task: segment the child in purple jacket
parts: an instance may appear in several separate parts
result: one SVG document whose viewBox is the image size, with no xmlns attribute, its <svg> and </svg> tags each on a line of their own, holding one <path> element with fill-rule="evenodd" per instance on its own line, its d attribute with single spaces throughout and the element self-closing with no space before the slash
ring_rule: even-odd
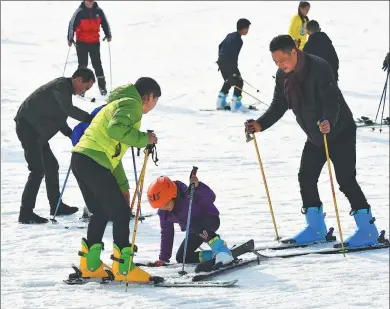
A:
<svg viewBox="0 0 390 309">
<path fill-rule="evenodd" d="M 216 258 L 215 264 L 220 263 L 227 264 L 233 261 L 232 255 L 225 242 L 215 233 L 218 229 L 220 225 L 219 212 L 214 203 L 216 197 L 214 193 L 206 184 L 199 182 L 196 175 L 192 175 L 190 181 L 195 187 L 191 212 L 191 217 L 186 256 L 186 263 L 197 263 Z M 155 266 L 161 266 L 168 262 L 171 257 L 174 238 L 174 223 L 178 223 L 182 231 L 186 232 L 186 227 L 189 208 L 189 188 L 183 183 L 177 180 L 173 181 L 164 175 L 158 178 L 149 186 L 147 194 L 150 205 L 154 208 L 158 208 L 158 214 L 160 218 L 161 234 L 161 240 L 159 260 L 155 262 Z M 176 260 L 179 264 L 183 262 L 184 245 L 185 241 L 184 239 L 176 255 Z M 205 241 L 211 248 L 211 250 L 194 251 Z"/>
</svg>

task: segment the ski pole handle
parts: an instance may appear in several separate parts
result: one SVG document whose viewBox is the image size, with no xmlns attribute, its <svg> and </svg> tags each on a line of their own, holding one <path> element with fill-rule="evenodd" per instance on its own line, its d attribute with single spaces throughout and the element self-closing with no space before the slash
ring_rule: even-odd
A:
<svg viewBox="0 0 390 309">
<path fill-rule="evenodd" d="M 247 130 L 245 130 L 246 137 L 246 141 L 247 143 L 253 140 L 253 136 L 252 138 Z M 245 122 L 247 123 L 255 120 L 252 119 L 249 119 Z"/>
<path fill-rule="evenodd" d="M 199 167 L 193 166 L 193 168 L 190 174 L 190 178 L 195 175 L 196 175 L 198 168 Z"/>
<path fill-rule="evenodd" d="M 149 154 L 153 151 L 153 149 L 155 146 L 155 144 L 148 144 L 146 147 L 147 150 L 148 148 Z M 147 130 L 147 133 L 154 133 L 154 130 Z"/>
</svg>

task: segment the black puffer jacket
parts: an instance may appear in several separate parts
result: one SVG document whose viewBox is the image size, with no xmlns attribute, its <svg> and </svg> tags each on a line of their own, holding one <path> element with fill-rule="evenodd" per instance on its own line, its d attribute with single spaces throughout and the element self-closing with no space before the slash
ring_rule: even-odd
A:
<svg viewBox="0 0 390 309">
<path fill-rule="evenodd" d="M 311 55 L 305 53 L 305 61 L 306 71 L 305 80 L 301 88 L 304 99 L 297 111 L 293 110 L 297 121 L 311 142 L 318 146 L 324 146 L 323 137 L 319 129 L 317 122 L 321 119 L 327 119 L 331 125 L 331 130 L 328 136 L 328 141 L 335 140 L 340 133 L 345 129 L 349 129 L 356 126 L 353 116 L 338 87 L 331 66 L 321 58 Z M 274 91 L 274 96 L 271 104 L 267 111 L 257 120 L 260 124 L 263 131 L 270 127 L 280 119 L 288 109 L 288 105 L 284 93 L 284 80 L 285 74 L 280 68 L 276 75 L 276 83 Z"/>
<path fill-rule="evenodd" d="M 70 129 L 66 121 L 68 116 L 77 120 L 84 122 L 91 122 L 93 117 L 88 113 L 82 110 L 77 107 L 73 106 L 72 99 L 73 91 L 71 78 L 60 77 L 53 80 L 35 90 L 21 105 L 14 120 L 17 122 L 20 121 L 26 121 L 35 129 L 39 136 L 39 142 L 45 143 L 53 137 L 59 130 L 67 136 Z"/>
<path fill-rule="evenodd" d="M 328 62 L 331 66 L 335 76 L 335 78 L 338 82 L 338 78 L 339 60 L 336 51 L 330 39 L 325 32 L 316 32 L 309 36 L 309 38 L 303 49 L 304 52 L 320 57 Z"/>
</svg>

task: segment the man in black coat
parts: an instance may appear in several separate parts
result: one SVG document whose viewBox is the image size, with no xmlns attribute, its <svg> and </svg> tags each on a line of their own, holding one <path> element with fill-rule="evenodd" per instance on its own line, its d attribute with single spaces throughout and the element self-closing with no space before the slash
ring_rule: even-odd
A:
<svg viewBox="0 0 390 309">
<path fill-rule="evenodd" d="M 247 35 L 248 31 L 249 31 L 250 21 L 246 19 L 238 19 L 236 27 L 237 31 L 228 34 L 218 47 L 218 59 L 217 63 L 224 81 L 224 83 L 218 97 L 217 105 L 217 109 L 224 109 L 227 104 L 226 98 L 231 87 L 236 86 L 242 89 L 243 87 L 243 82 L 238 66 L 238 57 L 243 45 L 242 35 Z M 235 112 L 243 108 L 241 100 L 241 90 L 235 87 L 231 105 L 231 111 Z"/>
<path fill-rule="evenodd" d="M 307 23 L 306 27 L 306 31 L 309 36 L 308 40 L 303 49 L 304 52 L 317 56 L 325 60 L 329 63 L 332 68 L 336 81 L 338 81 L 338 77 L 339 61 L 336 51 L 330 39 L 326 33 L 321 31 L 321 29 L 317 21 L 312 20 Z"/>
<path fill-rule="evenodd" d="M 64 135 L 71 138 L 72 130 L 68 125 L 66 121 L 68 116 L 77 120 L 84 122 L 91 122 L 92 116 L 88 113 L 72 105 L 72 95 L 83 95 L 86 91 L 90 89 L 95 81 L 95 77 L 92 71 L 87 68 L 78 68 L 71 78 L 60 77 L 53 80 L 35 90 L 22 104 L 19 109 L 15 118 L 17 135 L 22 145 L 30 173 L 22 195 L 19 222 L 24 224 L 39 223 L 46 223 L 48 220 L 39 216 L 33 212 L 37 196 L 42 179 L 45 177 L 47 195 L 50 206 L 50 215 L 54 214 L 58 200 L 60 196 L 59 187 L 59 165 L 53 153 L 50 148 L 48 141 L 59 131 Z M 61 201 L 57 215 L 69 215 L 78 211 L 78 207 L 69 207 Z"/>
<path fill-rule="evenodd" d="M 351 112 L 338 87 L 331 67 L 328 62 L 319 57 L 304 53 L 296 48 L 294 40 L 288 35 L 281 35 L 274 38 L 270 44 L 270 49 L 274 62 L 279 68 L 276 75 L 276 82 L 273 100 L 267 111 L 257 121 L 252 120 L 245 122 L 247 133 L 262 132 L 277 122 L 287 110 L 291 109 L 295 115 L 298 123 L 306 134 L 307 138 L 302 154 L 300 170 L 298 176 L 303 204 L 302 211 L 306 215 L 307 227 L 286 242 L 299 244 L 325 241 L 327 232 L 323 214 L 323 207 L 319 195 L 317 184 L 321 171 L 327 159 L 325 153 L 323 133 L 327 136 L 330 157 L 333 163 L 337 180 L 341 190 L 349 200 L 352 210 L 351 212 L 359 229 L 345 241 L 345 245 L 352 247 L 373 244 L 377 242 L 378 232 L 373 221 L 370 206 L 356 180 L 356 126 Z"/>
</svg>

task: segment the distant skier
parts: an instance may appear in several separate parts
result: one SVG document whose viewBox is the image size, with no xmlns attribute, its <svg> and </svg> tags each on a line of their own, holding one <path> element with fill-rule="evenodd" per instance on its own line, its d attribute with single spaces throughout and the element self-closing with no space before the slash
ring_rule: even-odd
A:
<svg viewBox="0 0 390 309">
<path fill-rule="evenodd" d="M 301 1 L 299 4 L 298 9 L 298 13 L 293 16 L 291 20 L 289 29 L 288 34 L 292 37 L 296 44 L 296 47 L 300 49 L 302 51 L 307 41 L 307 35 L 305 29 L 307 23 L 308 23 L 309 19 L 307 15 L 308 15 L 310 8 L 310 3 L 305 1 Z"/>
<path fill-rule="evenodd" d="M 221 90 L 218 96 L 217 105 L 217 109 L 224 109 L 227 105 L 227 96 L 231 87 L 235 85 L 241 89 L 243 88 L 243 82 L 238 66 L 238 57 L 243 44 L 241 36 L 247 35 L 251 24 L 249 20 L 245 19 L 239 19 L 237 23 L 237 31 L 229 34 L 226 37 L 219 45 L 219 49 L 218 53 L 219 55 L 217 63 L 221 72 L 224 82 Z M 232 112 L 236 112 L 240 110 L 245 110 L 245 106 L 241 103 L 241 90 L 234 88 L 234 94 L 233 94 L 230 106 Z"/>
<path fill-rule="evenodd" d="M 248 121 L 245 125 L 248 132 L 263 132 L 274 124 L 290 109 L 295 115 L 298 123 L 308 137 L 303 150 L 298 177 L 303 204 L 302 211 L 306 215 L 307 226 L 299 233 L 291 238 L 288 242 L 299 244 L 312 243 L 318 241 L 324 241 L 327 231 L 324 219 L 323 206 L 319 196 L 317 184 L 322 169 L 326 161 L 323 134 L 327 135 L 330 157 L 333 163 L 337 180 L 341 190 L 348 199 L 352 209 L 350 213 L 353 215 L 358 229 L 352 236 L 345 240 L 345 246 L 354 247 L 377 244 L 378 232 L 372 216 L 371 208 L 356 180 L 356 126 L 351 112 L 335 80 L 331 66 L 321 58 L 302 52 L 296 48 L 295 41 L 288 35 L 281 35 L 274 38 L 270 44 L 270 50 L 274 61 L 279 68 L 276 75 L 276 83 L 272 103 L 266 112 L 255 121 Z"/>
<path fill-rule="evenodd" d="M 101 278 L 107 275 L 100 257 L 103 246 L 102 240 L 107 223 L 111 217 L 113 229 L 113 258 L 112 270 L 115 276 L 115 280 L 122 281 L 127 279 L 128 270 L 132 271 L 132 277 L 135 281 L 148 282 L 150 275 L 133 264 L 129 269 L 130 256 L 134 254 L 129 243 L 130 201 L 129 184 L 122 163 L 122 159 L 130 145 L 142 148 L 158 142 L 155 134 L 142 132 L 139 130 L 143 113 L 146 114 L 154 108 L 161 94 L 161 88 L 153 78 L 143 77 L 136 81 L 135 85 L 130 84 L 121 86 L 112 91 L 107 101 L 107 105 L 98 112 L 76 145 L 72 148 L 71 168 L 79 186 L 88 209 L 93 214 L 88 225 L 87 238 L 83 238 L 81 243 L 80 268 L 83 277 Z"/>
<path fill-rule="evenodd" d="M 191 212 L 190 231 L 188 241 L 186 257 L 186 263 L 197 263 L 209 260 L 216 256 L 216 263 L 220 263 L 225 264 L 230 263 L 233 259 L 231 252 L 224 241 L 216 233 L 220 225 L 219 212 L 214 204 L 216 197 L 214 192 L 205 184 L 199 181 L 194 174 L 189 181 L 195 185 L 194 196 Z M 169 261 L 171 257 L 174 238 L 174 224 L 178 223 L 182 231 L 186 231 L 186 227 L 189 208 L 189 188 L 185 184 L 178 180 L 174 181 L 165 176 L 161 176 L 152 182 L 147 191 L 148 201 L 153 208 L 159 208 L 158 213 L 160 218 L 161 234 L 161 242 L 159 259 L 155 262 L 155 266 L 160 266 Z M 184 239 L 176 255 L 176 260 L 179 264 L 183 262 L 183 257 L 185 240 Z M 203 243 L 207 243 L 211 248 L 211 250 L 194 251 Z"/>
<path fill-rule="evenodd" d="M 390 51 L 389 54 L 388 52 L 383 62 L 383 65 L 382 70 L 384 71 L 388 70 L 386 71 L 389 71 L 389 65 L 390 61 L 389 59 L 390 55 Z"/>
<path fill-rule="evenodd" d="M 322 32 L 320 27 L 317 21 L 312 20 L 307 23 L 306 27 L 306 31 L 309 36 L 309 38 L 303 49 L 304 52 L 317 56 L 327 61 L 331 66 L 335 76 L 336 81 L 338 81 L 338 77 L 339 61 L 338 57 L 332 42 L 325 32 Z"/>
<path fill-rule="evenodd" d="M 106 82 L 101 62 L 100 49 L 100 43 L 99 38 L 100 26 L 102 26 L 105 35 L 105 39 L 110 42 L 112 38 L 110 27 L 103 11 L 98 5 L 96 1 L 90 0 L 85 0 L 80 5 L 73 15 L 69 23 L 67 36 L 68 44 L 70 47 L 74 42 L 73 38 L 76 31 L 76 41 L 75 45 L 77 50 L 78 62 L 79 67 L 88 67 L 88 55 L 90 55 L 91 61 L 98 81 L 98 85 L 101 95 L 107 95 Z"/>
<path fill-rule="evenodd" d="M 47 195 L 50 206 L 50 215 L 54 214 L 60 194 L 59 187 L 58 163 L 50 147 L 48 142 L 54 135 L 60 131 L 64 135 L 71 138 L 72 130 L 68 125 L 66 121 L 68 116 L 81 121 L 89 122 L 93 119 L 88 113 L 72 105 L 72 94 L 83 94 L 90 89 L 95 81 L 95 77 L 92 71 L 87 68 L 78 68 L 71 78 L 60 77 L 36 89 L 23 103 L 20 107 L 15 118 L 17 135 L 22 145 L 30 173 L 23 192 L 19 218 L 19 222 L 24 224 L 37 223 L 48 223 L 47 219 L 39 216 L 33 212 L 37 196 L 42 179 L 45 177 Z M 69 215 L 78 211 L 78 207 L 70 207 L 61 201 L 57 215 Z"/>
</svg>

